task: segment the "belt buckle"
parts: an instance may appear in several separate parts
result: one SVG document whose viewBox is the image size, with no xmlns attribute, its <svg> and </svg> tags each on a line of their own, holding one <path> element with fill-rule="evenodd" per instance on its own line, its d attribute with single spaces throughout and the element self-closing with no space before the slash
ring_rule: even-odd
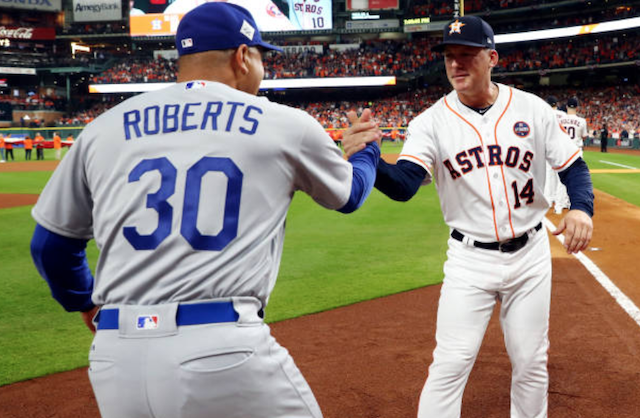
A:
<svg viewBox="0 0 640 418">
<path fill-rule="evenodd" d="M 521 237 L 502 242 L 500 242 L 498 248 L 500 252 L 510 253 L 511 252 L 515 252 L 524 247 L 528 240 L 528 235 L 526 234 Z"/>
</svg>

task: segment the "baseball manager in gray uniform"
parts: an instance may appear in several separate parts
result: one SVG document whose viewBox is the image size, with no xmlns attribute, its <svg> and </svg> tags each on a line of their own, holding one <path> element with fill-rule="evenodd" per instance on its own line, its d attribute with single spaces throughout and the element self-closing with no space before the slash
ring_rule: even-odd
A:
<svg viewBox="0 0 640 418">
<path fill-rule="evenodd" d="M 32 213 L 38 224 L 32 240 L 32 256 L 41 275 L 46 279 L 56 300 L 68 311 L 81 311 L 88 326 L 98 328 L 89 354 L 89 376 L 103 418 L 153 418 L 202 417 L 233 418 L 322 417 L 321 411 L 310 389 L 287 350 L 276 343 L 262 317 L 277 276 L 283 246 L 285 217 L 295 191 L 302 190 L 324 207 L 347 213 L 359 208 L 374 184 L 381 134 L 366 109 L 360 119 L 350 111 L 351 126 L 342 139 L 350 157 L 348 162 L 322 127 L 306 113 L 256 97 L 264 73 L 262 53 L 278 48 L 263 42 L 254 20 L 245 9 L 231 4 L 217 2 L 200 5 L 184 17 L 175 36 L 179 57 L 178 83 L 165 89 L 136 96 L 109 110 L 86 127 L 47 184 Z M 93 238 L 101 252 L 94 279 L 87 265 L 85 247 Z"/>
</svg>

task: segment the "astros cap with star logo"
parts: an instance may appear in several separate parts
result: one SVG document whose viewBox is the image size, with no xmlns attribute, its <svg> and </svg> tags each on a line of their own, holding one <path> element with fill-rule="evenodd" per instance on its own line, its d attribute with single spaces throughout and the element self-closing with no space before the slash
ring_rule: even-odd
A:
<svg viewBox="0 0 640 418">
<path fill-rule="evenodd" d="M 457 18 L 446 24 L 443 30 L 443 41 L 439 44 L 433 47 L 432 50 L 438 52 L 442 52 L 446 45 L 463 45 L 495 49 L 494 34 L 493 30 L 488 23 L 479 17 L 475 16 L 463 16 Z"/>
</svg>

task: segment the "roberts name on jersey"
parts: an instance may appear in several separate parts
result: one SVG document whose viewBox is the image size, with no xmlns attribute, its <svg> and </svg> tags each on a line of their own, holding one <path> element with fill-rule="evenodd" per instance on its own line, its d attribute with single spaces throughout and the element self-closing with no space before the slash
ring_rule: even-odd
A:
<svg viewBox="0 0 640 418">
<path fill-rule="evenodd" d="M 165 134 L 179 131 L 183 132 L 197 129 L 202 130 L 223 131 L 228 132 L 232 131 L 247 135 L 254 135 L 259 125 L 259 116 L 263 114 L 263 110 L 256 106 L 234 101 L 210 101 L 204 102 L 180 103 L 148 106 L 144 108 L 131 110 L 123 113 L 123 126 L 126 140 L 161 134 Z"/>
</svg>

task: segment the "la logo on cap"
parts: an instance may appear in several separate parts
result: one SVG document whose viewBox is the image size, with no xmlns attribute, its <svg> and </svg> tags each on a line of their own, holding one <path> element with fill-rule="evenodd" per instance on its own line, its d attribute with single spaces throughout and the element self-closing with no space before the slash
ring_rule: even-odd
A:
<svg viewBox="0 0 640 418">
<path fill-rule="evenodd" d="M 245 20 L 243 20 L 243 23 L 240 32 L 244 35 L 250 40 L 254 40 L 253 39 L 255 33 L 255 30 L 251 24 L 250 24 Z"/>
<path fill-rule="evenodd" d="M 457 20 L 449 25 L 450 30 L 449 34 L 451 34 L 456 33 L 461 34 L 461 27 L 467 25 L 458 21 L 460 20 L 456 19 Z"/>
<path fill-rule="evenodd" d="M 192 38 L 184 38 L 186 39 L 182 39 L 181 42 L 182 47 L 185 48 L 191 47 L 193 46 L 193 42 Z"/>
</svg>

